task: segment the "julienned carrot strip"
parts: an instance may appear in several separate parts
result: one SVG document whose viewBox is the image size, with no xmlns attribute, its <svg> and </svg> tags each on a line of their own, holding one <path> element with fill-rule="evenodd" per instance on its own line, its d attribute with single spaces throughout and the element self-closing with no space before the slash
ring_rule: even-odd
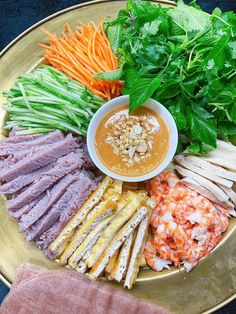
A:
<svg viewBox="0 0 236 314">
<path fill-rule="evenodd" d="M 72 31 L 69 25 L 65 24 L 64 28 L 66 33 L 65 33 L 59 38 L 45 30 L 43 31 L 49 36 L 49 47 L 43 44 L 39 45 L 44 49 L 47 60 L 55 67 L 64 72 L 69 76 L 85 85 L 90 91 L 106 100 L 108 100 L 119 95 L 122 87 L 123 81 L 107 81 L 98 79 L 93 77 L 94 73 L 112 71 L 118 69 L 118 59 L 112 50 L 103 28 L 103 18 L 101 18 L 99 28 L 93 23 L 88 24 L 80 23 L 79 27 L 74 31 Z"/>
</svg>

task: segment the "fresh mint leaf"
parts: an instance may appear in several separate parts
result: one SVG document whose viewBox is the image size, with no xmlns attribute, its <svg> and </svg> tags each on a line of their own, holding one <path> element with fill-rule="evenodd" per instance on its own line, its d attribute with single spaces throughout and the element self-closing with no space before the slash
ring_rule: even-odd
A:
<svg viewBox="0 0 236 314">
<path fill-rule="evenodd" d="M 107 27 L 107 31 L 106 31 L 108 39 L 110 43 L 112 49 L 115 54 L 119 53 L 118 52 L 118 49 L 120 45 L 122 29 L 122 25 L 120 24 L 113 24 L 115 25 L 110 25 Z"/>
<path fill-rule="evenodd" d="M 130 92 L 130 108 L 129 106 L 130 112 L 131 112 L 138 108 L 148 100 L 153 94 L 156 89 L 160 86 L 161 80 L 159 77 L 151 78 L 147 78 L 139 77 L 134 80 Z"/>
<path fill-rule="evenodd" d="M 124 76 L 123 76 L 125 83 L 125 85 L 122 91 L 122 94 L 125 95 L 130 94 L 130 92 L 133 87 L 133 83 L 138 76 L 139 78 L 139 74 L 136 69 L 131 68 L 124 70 Z"/>
<path fill-rule="evenodd" d="M 186 117 L 183 112 L 176 111 L 176 108 L 173 106 L 172 105 L 169 109 L 170 112 L 174 118 L 178 129 L 180 131 L 186 130 L 187 126 L 187 121 Z"/>
<path fill-rule="evenodd" d="M 103 80 L 111 81 L 115 81 L 120 80 L 121 76 L 122 76 L 123 70 L 124 69 L 120 68 L 118 69 L 113 71 L 107 72 L 99 72 L 94 74 L 93 77 Z"/>
<path fill-rule="evenodd" d="M 191 6 L 189 6 L 185 5 L 183 1 L 179 1 L 178 4 L 177 8 L 175 8 L 169 11 L 169 13 L 173 19 L 173 21 L 187 32 L 199 32 L 204 31 L 210 27 L 211 25 L 210 16 L 207 12 L 201 11 Z"/>
</svg>

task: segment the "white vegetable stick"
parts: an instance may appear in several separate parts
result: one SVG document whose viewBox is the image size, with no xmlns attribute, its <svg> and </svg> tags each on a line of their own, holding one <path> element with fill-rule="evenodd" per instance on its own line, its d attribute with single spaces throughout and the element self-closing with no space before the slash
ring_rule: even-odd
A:
<svg viewBox="0 0 236 314">
<path fill-rule="evenodd" d="M 176 170 L 184 177 L 189 177 L 195 180 L 207 189 L 211 191 L 212 193 L 216 195 L 218 199 L 222 202 L 226 202 L 230 199 L 229 198 L 219 187 L 209 180 L 189 170 L 184 168 L 177 165 L 176 166 Z"/>
<path fill-rule="evenodd" d="M 175 162 L 176 162 L 180 165 L 200 175 L 212 181 L 223 185 L 230 188 L 233 186 L 233 182 L 220 177 L 219 177 L 209 170 L 204 170 L 201 168 L 188 161 L 184 156 L 179 155 L 174 158 Z"/>
</svg>

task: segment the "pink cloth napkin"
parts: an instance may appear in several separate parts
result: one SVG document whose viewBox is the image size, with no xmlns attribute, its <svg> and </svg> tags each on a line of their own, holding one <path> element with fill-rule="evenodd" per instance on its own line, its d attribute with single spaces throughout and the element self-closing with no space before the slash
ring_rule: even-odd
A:
<svg viewBox="0 0 236 314">
<path fill-rule="evenodd" d="M 170 314 L 169 311 L 158 306 L 133 297 L 128 293 L 116 288 L 111 287 L 105 283 L 97 281 L 92 281 L 84 275 L 68 270 L 58 270 L 48 271 L 29 264 L 23 264 L 18 271 L 10 292 L 2 304 L 0 311 L 1 314 L 76 314 Z"/>
</svg>

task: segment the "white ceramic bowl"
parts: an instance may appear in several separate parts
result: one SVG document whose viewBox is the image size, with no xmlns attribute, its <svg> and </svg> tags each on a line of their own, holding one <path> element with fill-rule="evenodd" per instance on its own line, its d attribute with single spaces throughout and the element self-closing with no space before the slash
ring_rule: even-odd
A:
<svg viewBox="0 0 236 314">
<path fill-rule="evenodd" d="M 111 177 L 118 180 L 129 182 L 138 182 L 147 180 L 159 174 L 169 165 L 173 158 L 176 151 L 178 140 L 178 133 L 176 125 L 174 120 L 172 116 L 168 110 L 161 104 L 155 100 L 149 99 L 143 106 L 147 107 L 157 113 L 162 118 L 169 130 L 170 138 L 169 148 L 165 157 L 161 164 L 157 168 L 150 172 L 144 175 L 133 177 L 127 177 L 114 173 L 103 164 L 97 154 L 95 146 L 95 136 L 97 128 L 104 116 L 116 108 L 122 106 L 129 104 L 129 96 L 125 95 L 113 99 L 104 104 L 95 114 L 90 122 L 87 134 L 87 141 L 88 151 L 90 156 L 94 163 L 102 172 Z"/>
</svg>

